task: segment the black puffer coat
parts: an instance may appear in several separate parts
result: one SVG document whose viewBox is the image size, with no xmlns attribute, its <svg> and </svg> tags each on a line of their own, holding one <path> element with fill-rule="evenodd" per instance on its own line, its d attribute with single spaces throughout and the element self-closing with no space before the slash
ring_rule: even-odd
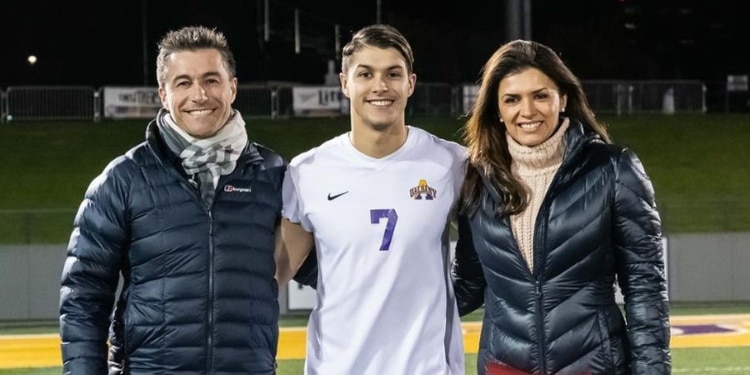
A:
<svg viewBox="0 0 750 375">
<path fill-rule="evenodd" d="M 121 295 L 117 302 L 110 334 L 110 374 L 274 374 L 278 335 L 278 288 L 275 278 L 274 246 L 276 225 L 280 222 L 281 192 L 285 163 L 275 152 L 251 142 L 240 157 L 233 173 L 220 178 L 212 209 L 206 210 L 197 189 L 191 186 L 176 157 L 164 144 L 153 121 L 148 127 L 146 141 L 110 163 L 89 187 L 76 217 L 63 272 L 60 306 L 60 326 L 65 374 L 107 374 L 107 341 L 119 273 L 123 279 Z"/>
<path fill-rule="evenodd" d="M 534 273 L 526 265 L 513 234 L 508 215 L 498 218 L 495 213 L 499 197 L 493 187 L 486 185 L 479 209 L 459 219 L 459 241 L 453 272 L 460 313 L 465 314 L 485 304 L 485 309 L 478 356 L 478 374 L 485 374 L 486 368 L 502 364 L 536 375 L 566 375 L 669 374 L 671 370 L 669 344 L 669 310 L 664 269 L 660 219 L 656 209 L 653 188 L 638 158 L 630 150 L 601 142 L 595 134 L 586 132 L 579 122 L 572 121 L 565 137 L 566 149 L 563 161 L 540 208 L 534 232 Z M 616 303 L 614 285 L 617 279 L 624 295 L 627 323 Z"/>
</svg>

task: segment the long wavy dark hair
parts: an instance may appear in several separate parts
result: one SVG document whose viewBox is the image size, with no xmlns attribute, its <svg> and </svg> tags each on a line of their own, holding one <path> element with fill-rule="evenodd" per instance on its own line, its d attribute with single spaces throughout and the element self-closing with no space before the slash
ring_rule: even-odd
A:
<svg viewBox="0 0 750 375">
<path fill-rule="evenodd" d="M 463 210 L 471 210 L 479 204 L 482 188 L 482 173 L 496 189 L 502 198 L 497 214 L 516 214 L 521 212 L 528 206 L 529 198 L 525 186 L 511 172 L 511 157 L 508 150 L 505 125 L 500 122 L 498 99 L 498 90 L 500 83 L 506 76 L 518 73 L 528 68 L 537 68 L 557 84 L 561 95 L 567 95 L 566 116 L 579 121 L 586 127 L 599 135 L 604 142 L 611 142 L 605 126 L 597 121 L 585 95 L 579 80 L 552 49 L 540 43 L 524 40 L 514 40 L 499 47 L 482 68 L 480 83 L 475 103 L 462 130 L 462 135 L 469 152 L 469 165 L 461 194 L 461 206 Z"/>
</svg>

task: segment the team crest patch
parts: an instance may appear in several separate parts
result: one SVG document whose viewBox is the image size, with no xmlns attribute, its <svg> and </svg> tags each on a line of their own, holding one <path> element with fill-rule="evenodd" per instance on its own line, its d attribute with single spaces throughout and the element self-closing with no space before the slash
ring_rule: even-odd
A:
<svg viewBox="0 0 750 375">
<path fill-rule="evenodd" d="M 428 185 L 425 179 L 420 179 L 417 186 L 410 189 L 410 198 L 417 200 L 423 200 L 421 199 L 431 200 L 435 199 L 437 195 L 437 191 L 433 188 Z"/>
</svg>

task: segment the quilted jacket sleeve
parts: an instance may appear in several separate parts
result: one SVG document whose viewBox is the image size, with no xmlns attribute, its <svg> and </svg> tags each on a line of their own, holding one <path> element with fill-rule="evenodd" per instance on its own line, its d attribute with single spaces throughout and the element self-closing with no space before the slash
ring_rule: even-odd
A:
<svg viewBox="0 0 750 375">
<path fill-rule="evenodd" d="M 630 342 L 633 374 L 671 374 L 669 309 L 660 218 L 656 206 L 653 186 L 637 156 L 632 151 L 625 149 L 619 157 L 616 168 L 617 176 L 615 189 L 614 236 L 617 264 L 618 280 L 624 296 L 628 335 Z"/>
<path fill-rule="evenodd" d="M 473 245 L 472 234 L 468 217 L 464 215 L 459 215 L 458 220 L 458 236 L 454 259 L 451 271 L 454 289 L 458 305 L 459 315 L 463 316 L 474 311 L 484 304 L 484 294 L 486 283 L 480 261 Z"/>
<path fill-rule="evenodd" d="M 79 375 L 95 374 L 99 375 L 107 373 L 108 330 L 117 287 L 122 253 L 126 245 L 127 229 L 124 205 L 124 187 L 122 179 L 113 176 L 112 162 L 102 174 L 92 181 L 79 208 L 74 221 L 74 226 L 67 249 L 67 255 L 62 272 L 59 309 L 60 331 L 62 346 L 63 373 Z"/>
</svg>

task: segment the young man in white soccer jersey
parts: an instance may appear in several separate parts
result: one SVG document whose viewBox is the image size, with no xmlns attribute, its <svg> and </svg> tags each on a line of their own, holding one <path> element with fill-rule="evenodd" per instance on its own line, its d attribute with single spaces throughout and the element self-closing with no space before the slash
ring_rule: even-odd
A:
<svg viewBox="0 0 750 375">
<path fill-rule="evenodd" d="M 350 99 L 351 130 L 295 157 L 289 165 L 283 188 L 284 206 L 281 232 L 288 258 L 280 260 L 278 275 L 281 285 L 290 278 L 314 246 L 318 257 L 317 304 L 311 313 L 308 326 L 305 375 L 455 375 L 464 373 L 464 355 L 461 329 L 449 275 L 448 223 L 464 174 L 465 148 L 457 143 L 444 140 L 405 123 L 405 108 L 416 83 L 411 46 L 397 30 L 387 25 L 372 25 L 359 30 L 343 49 L 341 81 L 342 92 Z"/>
</svg>

